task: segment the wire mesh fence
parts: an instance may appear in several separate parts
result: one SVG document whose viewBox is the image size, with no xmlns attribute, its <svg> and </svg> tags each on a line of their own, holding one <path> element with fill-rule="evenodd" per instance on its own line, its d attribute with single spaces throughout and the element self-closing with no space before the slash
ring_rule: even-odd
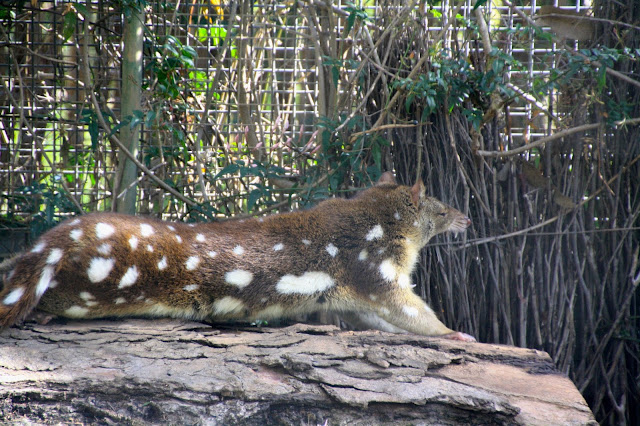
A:
<svg viewBox="0 0 640 426">
<path fill-rule="evenodd" d="M 364 2 L 356 23 L 351 3 L 285 2 L 220 3 L 195 1 L 183 3 L 151 2 L 145 13 L 145 96 L 141 112 L 143 157 L 153 171 L 200 202 L 210 202 L 226 183 L 237 201 L 225 204 L 222 214 L 245 211 L 250 191 L 237 181 L 238 173 L 211 178 L 242 156 L 283 167 L 290 176 L 299 177 L 316 164 L 309 154 L 321 144 L 316 124 L 332 109 L 343 115 L 362 115 L 362 122 L 349 125 L 367 127 L 374 112 L 361 114 L 365 110 L 385 105 L 358 105 L 371 99 L 364 79 L 389 83 L 384 61 L 404 61 L 402 43 L 414 61 L 436 47 L 445 52 L 461 52 L 471 61 L 483 48 L 468 36 L 469 24 L 474 22 L 472 2 L 430 6 L 424 2 L 411 9 L 401 2 Z M 16 8 L 4 21 L 1 67 L 5 76 L 1 106 L 3 140 L 1 153 L 0 184 L 4 196 L 0 202 L 1 213 L 33 213 L 56 201 L 55 191 L 65 192 L 89 211 L 110 209 L 113 204 L 113 185 L 116 157 L 114 145 L 100 140 L 87 86 L 97 94 L 102 109 L 114 127 L 127 118 L 119 116 L 121 65 L 122 10 L 118 3 L 97 1 L 79 5 L 74 2 L 42 2 L 38 8 Z M 522 28 L 526 23 L 508 7 L 488 5 L 488 27 L 497 37 L 494 46 L 522 62 L 522 69 L 504 73 L 514 88 L 530 86 L 535 74 L 548 73 L 554 45 L 544 40 L 536 40 Z M 549 133 L 552 129 L 526 99 L 515 98 L 510 107 L 510 130 L 506 138 L 515 145 Z M 154 185 L 147 185 L 142 175 L 137 211 L 175 216 L 185 213 L 185 205 L 173 206 Z M 410 35 L 405 32 L 396 37 L 398 50 L 386 52 L 387 58 L 379 57 L 374 38 L 390 29 L 384 25 L 408 25 L 399 18 L 410 14 L 421 32 Z M 33 190 L 40 193 L 39 206 L 23 205 L 23 193 Z M 274 201 L 272 194 L 254 192 L 252 199 L 264 195 L 263 206 Z M 431 44 L 446 27 L 438 48 Z M 83 73 L 84 54 L 91 74 Z M 526 7 L 535 12 L 536 3 Z M 577 11 L 586 7 L 578 2 Z M 545 112 L 549 105 L 539 105 Z"/>
</svg>

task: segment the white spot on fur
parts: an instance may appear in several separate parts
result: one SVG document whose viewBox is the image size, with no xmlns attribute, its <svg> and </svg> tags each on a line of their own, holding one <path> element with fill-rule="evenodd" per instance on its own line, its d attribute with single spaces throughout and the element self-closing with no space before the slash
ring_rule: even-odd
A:
<svg viewBox="0 0 640 426">
<path fill-rule="evenodd" d="M 411 284 L 411 280 L 408 274 L 400 274 L 397 278 L 397 283 L 400 288 L 408 288 L 415 287 Z"/>
<path fill-rule="evenodd" d="M 86 302 L 90 300 L 94 299 L 94 297 L 91 293 L 84 291 L 83 291 L 79 293 L 79 297 Z"/>
<path fill-rule="evenodd" d="M 402 307 L 402 309 L 405 314 L 406 315 L 412 317 L 417 317 L 418 315 L 418 309 L 414 307 L 406 305 Z"/>
<path fill-rule="evenodd" d="M 394 218 L 397 220 L 400 220 L 401 218 L 400 214 L 396 211 L 394 214 Z"/>
<path fill-rule="evenodd" d="M 148 237 L 154 234 L 155 232 L 152 226 L 148 224 L 144 223 L 140 225 L 140 233 L 142 237 Z"/>
<path fill-rule="evenodd" d="M 98 253 L 104 256 L 106 256 L 110 255 L 112 247 L 111 244 L 107 243 L 104 243 L 98 247 L 97 250 Z"/>
<path fill-rule="evenodd" d="M 167 225 L 167 228 L 172 231 L 175 232 L 176 230 L 176 228 L 175 227 L 171 225 Z"/>
<path fill-rule="evenodd" d="M 375 240 L 380 239 L 383 237 L 384 233 L 382 226 L 378 224 L 378 225 L 374 226 L 367 234 L 365 238 L 366 238 L 367 241 L 371 241 Z"/>
<path fill-rule="evenodd" d="M 302 243 L 305 245 L 310 245 L 311 243 L 311 241 L 307 239 L 302 239 Z"/>
<path fill-rule="evenodd" d="M 81 229 L 74 229 L 70 231 L 69 235 L 72 240 L 77 241 L 81 238 L 83 234 L 83 230 Z"/>
<path fill-rule="evenodd" d="M 361 261 L 365 261 L 368 257 L 368 251 L 365 249 L 364 249 L 359 253 L 358 258 Z"/>
<path fill-rule="evenodd" d="M 206 240 L 204 235 L 202 234 L 197 234 L 195 239 L 197 240 L 195 241 L 201 242 L 205 242 Z"/>
<path fill-rule="evenodd" d="M 45 242 L 41 242 L 32 248 L 30 252 L 33 253 L 41 253 L 44 249 L 46 247 L 46 243 Z"/>
<path fill-rule="evenodd" d="M 199 285 L 195 284 L 191 284 L 183 287 L 184 290 L 189 292 L 197 290 L 199 287 Z"/>
<path fill-rule="evenodd" d="M 58 263 L 61 259 L 63 255 L 63 250 L 59 248 L 55 248 L 50 251 L 50 252 L 48 257 L 46 261 L 46 263 L 50 265 L 54 265 Z"/>
<path fill-rule="evenodd" d="M 168 264 L 166 256 L 163 256 L 161 260 L 158 262 L 157 266 L 159 270 L 163 270 L 167 268 Z"/>
<path fill-rule="evenodd" d="M 71 307 L 64 311 L 64 314 L 69 317 L 76 318 L 82 318 L 86 316 L 89 311 L 89 309 L 85 307 L 77 306 L 79 305 L 75 305 Z"/>
<path fill-rule="evenodd" d="M 52 289 L 56 287 L 57 287 L 58 283 L 59 282 L 55 280 L 51 280 L 51 282 L 49 284 L 49 288 Z"/>
<path fill-rule="evenodd" d="M 137 237 L 136 236 L 132 236 L 128 241 L 130 246 L 132 250 L 136 250 L 139 241 Z"/>
<path fill-rule="evenodd" d="M 379 271 L 382 277 L 389 282 L 393 282 L 397 276 L 397 272 L 391 258 L 383 260 L 379 267 Z"/>
<path fill-rule="evenodd" d="M 369 294 L 369 298 L 373 301 L 377 301 L 378 297 L 377 295 L 373 294 Z"/>
<path fill-rule="evenodd" d="M 420 226 L 419 225 L 419 223 L 417 220 L 413 222 L 413 226 L 416 227 Z"/>
<path fill-rule="evenodd" d="M 200 257 L 198 256 L 190 256 L 185 263 L 185 264 L 187 270 L 192 270 L 196 269 L 200 262 Z"/>
<path fill-rule="evenodd" d="M 188 226 L 193 228 L 193 227 L 197 226 L 193 223 L 189 223 L 191 224 L 188 224 Z"/>
<path fill-rule="evenodd" d="M 78 218 L 75 219 L 67 223 L 68 226 L 73 226 L 77 225 L 81 223 L 81 220 Z"/>
<path fill-rule="evenodd" d="M 43 268 L 43 269 L 35 291 L 36 297 L 41 297 L 49 287 L 53 278 L 54 274 L 54 266 L 47 266 Z"/>
<path fill-rule="evenodd" d="M 112 269 L 115 263 L 115 259 L 112 258 L 110 259 L 99 257 L 95 257 L 91 259 L 91 260 L 87 273 L 88 277 L 91 282 L 95 283 L 99 282 L 103 280 L 108 276 Z"/>
<path fill-rule="evenodd" d="M 176 234 L 177 235 L 174 235 L 176 240 L 178 243 L 182 243 L 183 240 L 182 240 L 181 236 L 180 236 Z"/>
<path fill-rule="evenodd" d="M 114 300 L 114 304 L 117 304 L 115 305 L 126 303 L 126 299 L 123 297 L 119 297 Z"/>
<path fill-rule="evenodd" d="M 382 247 L 384 248 L 380 248 L 377 250 L 377 254 L 379 254 L 379 255 L 384 253 L 386 251 L 386 247 Z"/>
<path fill-rule="evenodd" d="M 112 225 L 102 222 L 98 222 L 100 223 L 97 223 L 95 228 L 96 238 L 100 239 L 104 239 L 108 238 L 114 234 L 115 233 L 115 229 Z"/>
<path fill-rule="evenodd" d="M 281 277 L 276 286 L 276 290 L 280 293 L 285 294 L 313 294 L 335 286 L 335 281 L 327 274 L 323 272 L 306 272 L 300 276 L 290 275 L 285 275 Z"/>
<path fill-rule="evenodd" d="M 225 274 L 225 281 L 229 284 L 234 285 L 240 288 L 243 288 L 250 284 L 253 278 L 253 274 L 251 272 L 244 270 L 236 269 Z"/>
<path fill-rule="evenodd" d="M 217 257 L 217 252 L 213 251 L 209 251 L 208 254 L 209 257 L 214 258 L 216 255 Z"/>
<path fill-rule="evenodd" d="M 325 248 L 328 253 L 333 257 L 334 257 L 338 254 L 338 250 L 339 251 L 337 247 L 331 243 L 329 243 Z"/>
<path fill-rule="evenodd" d="M 281 305 L 277 304 L 276 305 L 272 305 L 265 308 L 257 312 L 253 317 L 260 319 L 279 318 L 284 315 L 284 309 Z"/>
<path fill-rule="evenodd" d="M 139 273 L 135 265 L 129 268 L 122 277 L 119 283 L 118 288 L 119 289 L 125 288 L 130 286 L 134 284 L 137 280 L 139 276 Z"/>
<path fill-rule="evenodd" d="M 384 315 L 389 316 L 390 314 L 390 310 L 388 308 L 384 307 L 380 307 L 379 310 L 380 313 Z"/>
<path fill-rule="evenodd" d="M 241 255 L 245 253 L 245 249 L 241 246 L 239 245 L 235 247 L 234 246 L 233 253 L 237 255 Z"/>
<path fill-rule="evenodd" d="M 214 315 L 219 315 L 236 314 L 241 313 L 244 309 L 244 305 L 242 301 L 236 298 L 230 296 L 226 296 L 221 299 L 215 301 L 212 306 Z"/>
<path fill-rule="evenodd" d="M 273 246 L 273 250 L 276 251 L 280 251 L 284 249 L 284 244 L 282 243 L 278 243 Z"/>
<path fill-rule="evenodd" d="M 154 302 L 149 299 L 145 300 L 146 306 L 143 311 L 152 316 L 161 316 L 165 317 L 169 316 L 173 317 L 190 318 L 197 318 L 201 319 L 205 317 L 201 313 L 200 315 L 192 308 L 181 308 L 171 307 L 166 305 L 162 303 Z"/>
<path fill-rule="evenodd" d="M 12 305 L 19 301 L 19 300 L 22 296 L 23 295 L 25 290 L 24 287 L 18 287 L 14 289 L 4 298 L 3 303 L 5 305 Z"/>
<path fill-rule="evenodd" d="M 154 250 L 153 246 L 151 245 L 147 245 L 146 248 L 148 252 L 153 252 Z"/>
</svg>

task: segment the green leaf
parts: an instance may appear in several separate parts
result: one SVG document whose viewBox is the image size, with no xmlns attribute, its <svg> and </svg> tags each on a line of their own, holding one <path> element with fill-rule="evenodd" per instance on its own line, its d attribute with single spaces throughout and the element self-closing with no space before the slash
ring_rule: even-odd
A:
<svg viewBox="0 0 640 426">
<path fill-rule="evenodd" d="M 486 0 L 477 0 L 473 8 L 473 12 L 474 11 L 479 7 L 483 5 L 488 1 Z"/>
<path fill-rule="evenodd" d="M 199 42 L 205 43 L 209 36 L 208 32 L 206 28 L 199 27 L 198 29 L 197 36 Z"/>
<path fill-rule="evenodd" d="M 183 66 L 186 65 L 189 67 L 194 67 L 194 63 L 192 59 L 188 56 L 181 56 L 180 59 L 183 63 Z"/>
<path fill-rule="evenodd" d="M 88 12 L 86 5 L 77 2 L 73 4 L 73 6 L 76 10 L 82 14 L 82 15 L 87 16 Z"/>
<path fill-rule="evenodd" d="M 371 150 L 373 161 L 374 164 L 379 165 L 381 164 L 381 156 L 382 154 L 380 146 L 376 143 L 371 144 Z"/>
<path fill-rule="evenodd" d="M 71 9 L 64 14 L 63 33 L 63 37 L 64 41 L 67 41 L 74 35 L 76 28 L 77 17 L 76 12 Z"/>
<path fill-rule="evenodd" d="M 254 208 L 254 207 L 257 202 L 263 195 L 263 191 L 260 189 L 254 189 L 249 193 L 247 201 L 247 209 L 250 213 Z"/>
<path fill-rule="evenodd" d="M 99 131 L 97 116 L 93 110 L 89 109 L 83 109 L 81 112 L 81 117 L 80 122 L 87 124 L 87 129 L 90 135 L 91 141 L 91 146 L 93 151 L 97 151 L 98 147 Z"/>
<path fill-rule="evenodd" d="M 221 27 L 212 27 L 209 32 L 211 36 L 212 40 L 212 45 L 217 46 L 222 45 L 224 40 L 225 39 L 227 35 L 227 31 L 225 28 Z"/>
<path fill-rule="evenodd" d="M 606 85 L 606 73 L 607 67 L 605 66 L 601 66 L 598 71 L 597 80 L 597 85 L 598 91 L 602 91 Z"/>
<path fill-rule="evenodd" d="M 187 57 L 192 58 L 196 57 L 197 53 L 195 49 L 192 47 L 187 45 L 182 47 L 182 56 L 186 56 Z"/>
<path fill-rule="evenodd" d="M 240 166 L 239 165 L 235 163 L 231 163 L 223 168 L 220 172 L 215 175 L 213 179 L 215 180 L 221 176 L 232 174 L 236 173 L 240 168 Z"/>
<path fill-rule="evenodd" d="M 157 116 L 157 114 L 155 110 L 150 110 L 146 115 L 145 120 L 145 124 L 147 127 L 151 127 L 153 123 Z"/>
<path fill-rule="evenodd" d="M 425 98 L 430 111 L 434 111 L 436 108 L 436 103 L 434 98 L 429 96 Z"/>
<path fill-rule="evenodd" d="M 426 108 L 424 108 L 421 115 L 421 120 L 422 122 L 426 122 L 431 112 L 430 109 Z M 450 110 L 449 112 L 451 112 Z"/>
<path fill-rule="evenodd" d="M 131 117 L 130 122 L 130 129 L 134 129 L 137 125 L 141 124 L 144 120 L 144 114 L 142 111 L 138 110 L 134 110 Z"/>
<path fill-rule="evenodd" d="M 350 15 L 348 16 L 344 32 L 344 34 L 348 34 L 351 30 L 355 22 L 356 18 L 356 16 L 355 11 L 352 11 Z"/>
<path fill-rule="evenodd" d="M 411 92 L 405 101 L 405 108 L 407 112 L 410 112 L 411 106 L 415 97 L 415 93 Z"/>
<path fill-rule="evenodd" d="M 338 87 L 339 78 L 340 76 L 338 68 L 335 66 L 331 69 L 334 87 Z"/>
</svg>

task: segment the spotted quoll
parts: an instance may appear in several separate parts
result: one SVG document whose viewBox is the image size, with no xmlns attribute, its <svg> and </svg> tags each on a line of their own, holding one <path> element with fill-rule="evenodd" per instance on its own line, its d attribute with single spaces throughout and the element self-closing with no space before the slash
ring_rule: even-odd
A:
<svg viewBox="0 0 640 426">
<path fill-rule="evenodd" d="M 351 199 L 330 199 L 309 210 L 275 215 L 257 219 L 198 224 L 169 223 L 147 218 L 106 213 L 90 214 L 69 220 L 43 235 L 32 248 L 16 261 L 0 295 L 0 327 L 5 328 L 24 318 L 35 307 L 47 313 L 70 318 L 93 318 L 134 316 L 226 320 L 265 320 L 324 310 L 344 313 L 357 318 L 361 324 L 384 330 L 473 341 L 474 337 L 448 329 L 413 291 L 410 277 L 420 250 L 435 235 L 446 231 L 463 232 L 471 221 L 458 211 L 425 194 L 422 181 L 411 187 L 397 185 L 392 174 L 386 173 L 376 185 Z"/>
</svg>

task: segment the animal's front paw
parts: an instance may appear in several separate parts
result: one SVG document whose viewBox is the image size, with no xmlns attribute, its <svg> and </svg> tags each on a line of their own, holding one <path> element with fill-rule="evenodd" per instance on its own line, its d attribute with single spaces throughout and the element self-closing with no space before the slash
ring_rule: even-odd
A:
<svg viewBox="0 0 640 426">
<path fill-rule="evenodd" d="M 468 334 L 460 332 L 454 332 L 447 334 L 438 337 L 441 337 L 452 340 L 455 340 L 467 342 L 476 342 L 476 339 L 472 336 Z"/>
</svg>

